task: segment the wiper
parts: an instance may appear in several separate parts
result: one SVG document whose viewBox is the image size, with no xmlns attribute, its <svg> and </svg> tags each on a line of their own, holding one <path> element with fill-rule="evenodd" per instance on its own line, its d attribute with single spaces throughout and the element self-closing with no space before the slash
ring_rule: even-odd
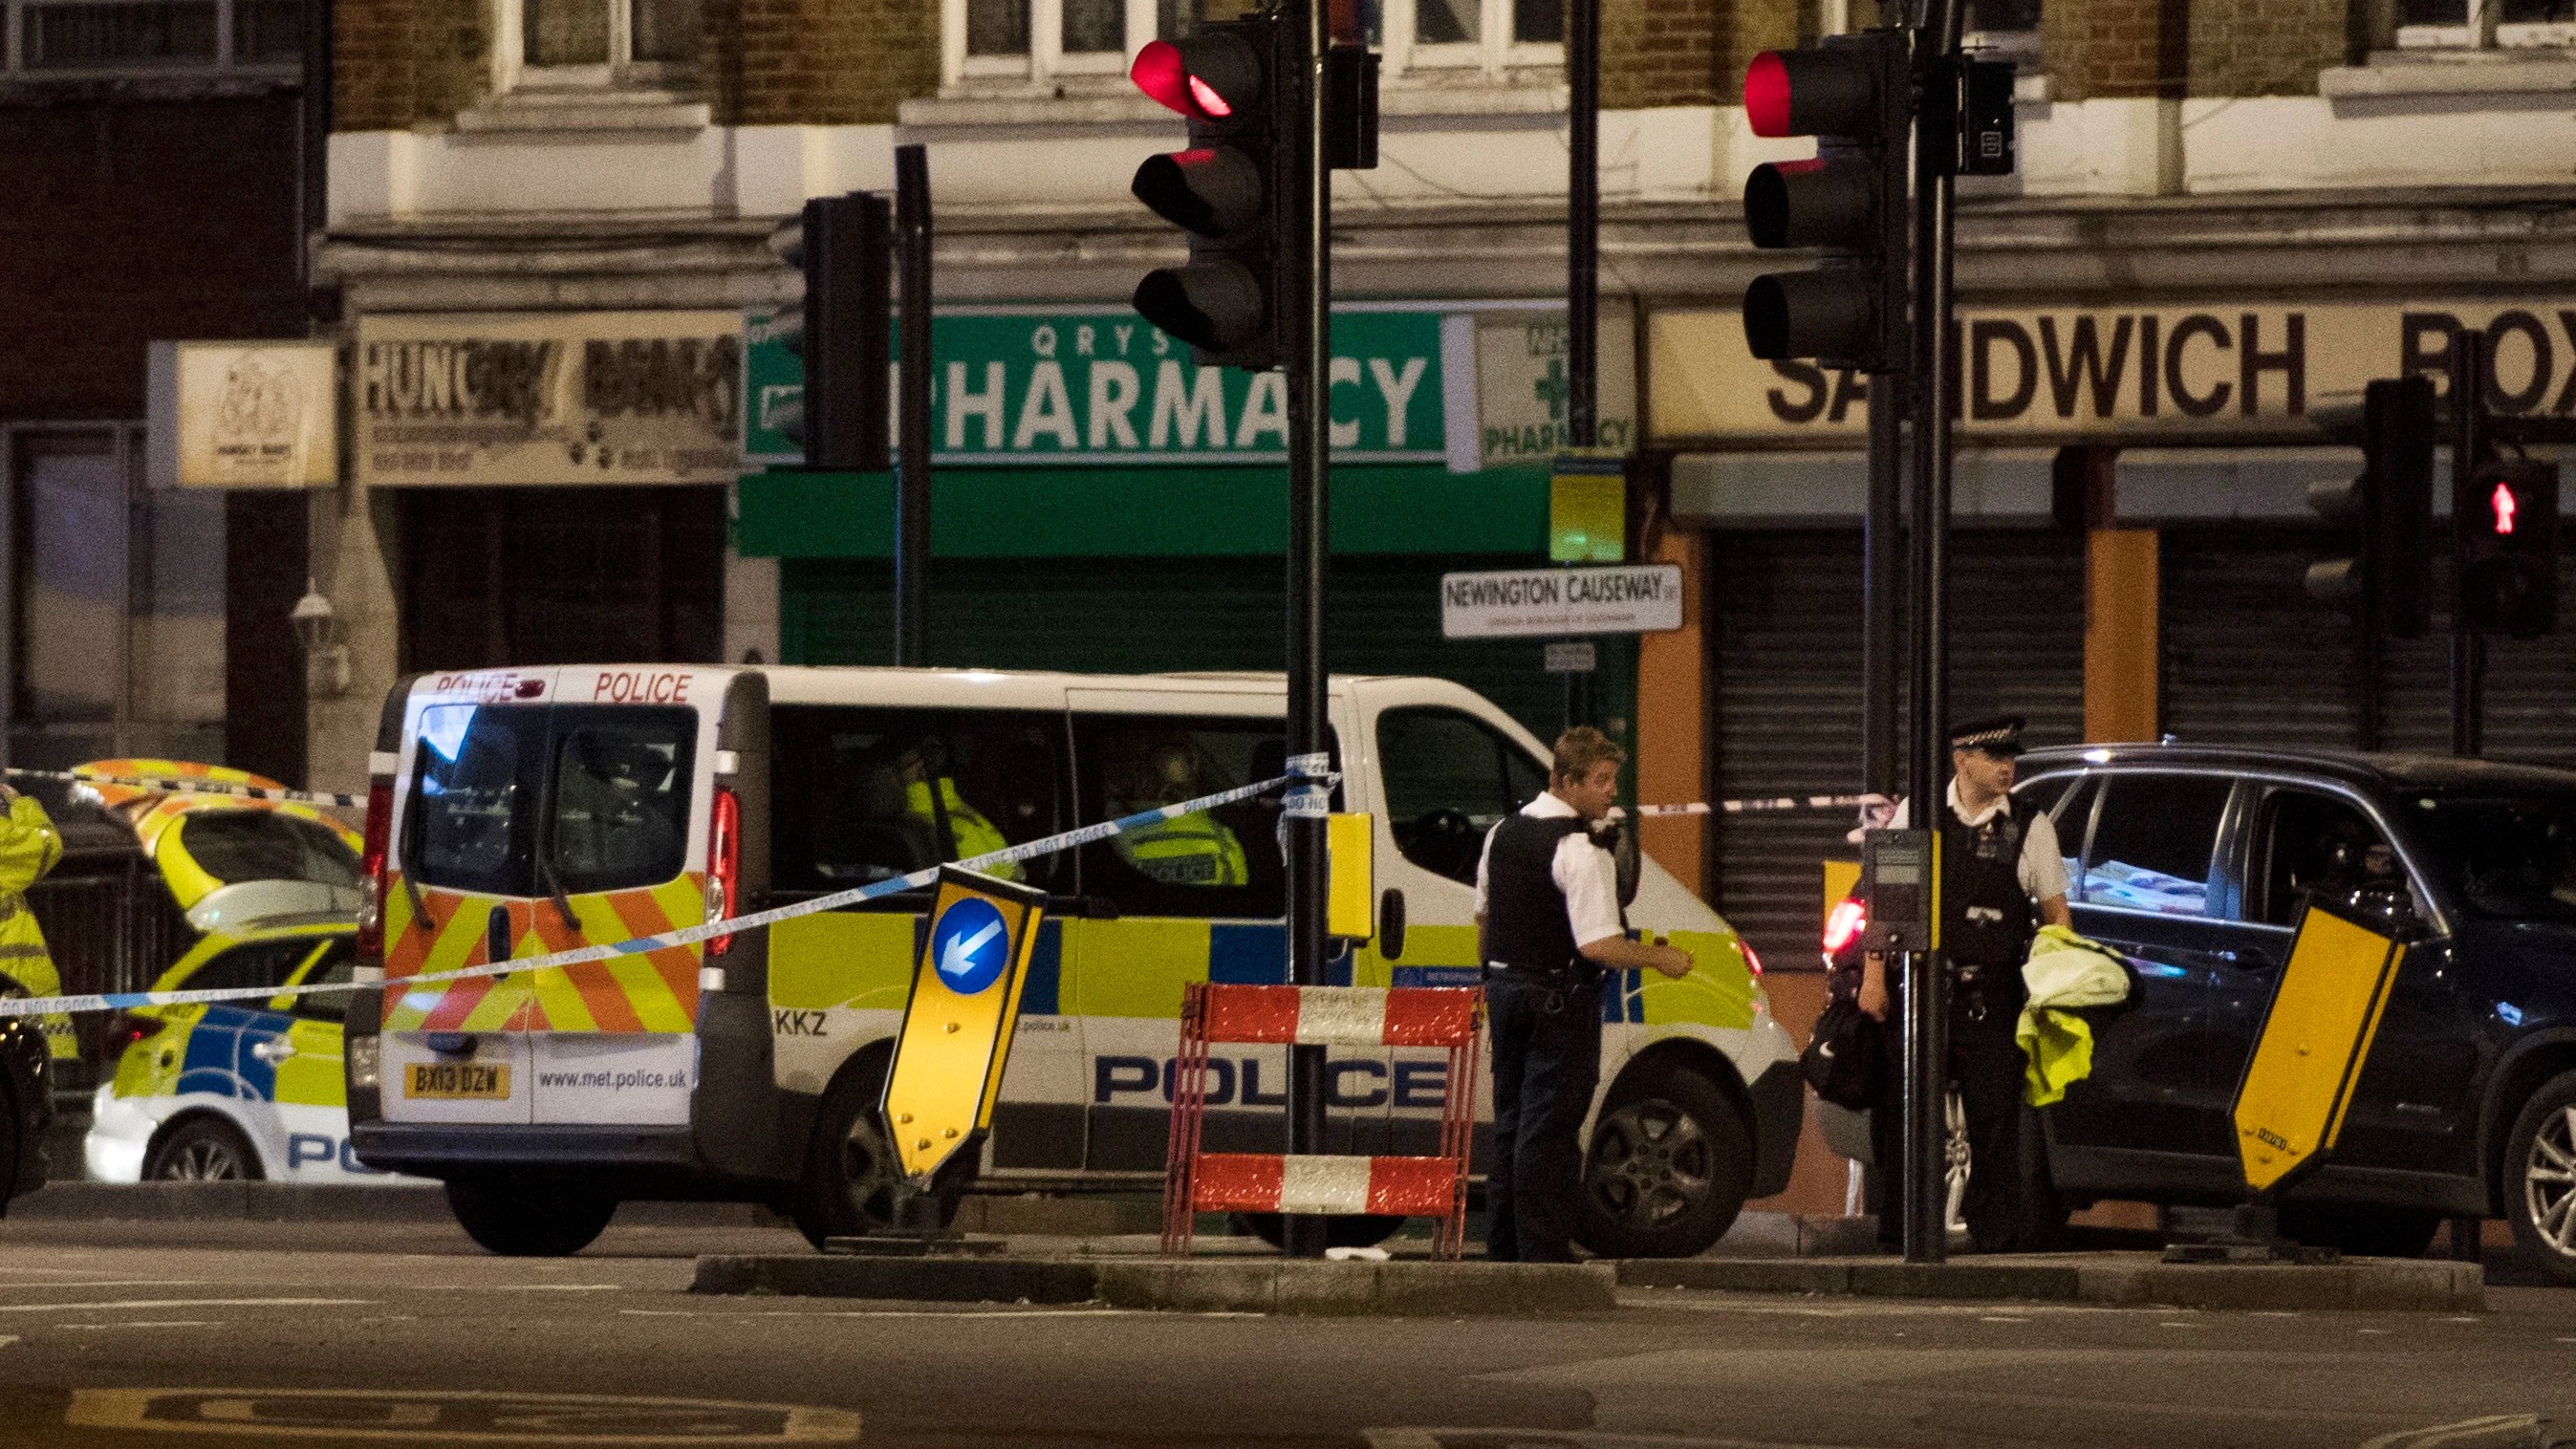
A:
<svg viewBox="0 0 2576 1449">
<path fill-rule="evenodd" d="M 551 860 L 550 850 L 539 850 L 537 862 L 543 882 L 548 889 L 550 898 L 562 921 L 576 938 L 583 938 L 583 931 L 569 904 L 569 900 Z"/>
</svg>

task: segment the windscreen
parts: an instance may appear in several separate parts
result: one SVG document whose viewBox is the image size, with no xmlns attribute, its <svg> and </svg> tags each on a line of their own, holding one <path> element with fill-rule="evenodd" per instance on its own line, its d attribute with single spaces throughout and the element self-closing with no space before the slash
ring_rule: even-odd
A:
<svg viewBox="0 0 2576 1449">
<path fill-rule="evenodd" d="M 2479 916 L 2521 920 L 2576 921 L 2576 795 L 2472 796 L 2429 793 L 2415 797 L 2401 816 L 2410 831 L 2426 838 L 2433 847 L 2426 863 L 2451 897 Z"/>
<path fill-rule="evenodd" d="M 246 810 L 217 810 L 192 813 L 178 824 L 183 849 L 211 876 L 226 883 L 259 880 L 295 880 L 354 890 L 360 882 L 357 856 L 336 833 L 314 822 L 273 812 Z"/>
<path fill-rule="evenodd" d="M 424 709 L 403 857 L 420 884 L 521 898 L 660 885 L 678 876 L 685 864 L 696 733 L 696 712 L 685 708 L 454 704 Z"/>
</svg>

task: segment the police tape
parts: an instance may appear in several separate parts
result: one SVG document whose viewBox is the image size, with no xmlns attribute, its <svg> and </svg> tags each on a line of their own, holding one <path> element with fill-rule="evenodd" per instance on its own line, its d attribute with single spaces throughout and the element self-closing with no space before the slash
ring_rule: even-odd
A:
<svg viewBox="0 0 2576 1449">
<path fill-rule="evenodd" d="M 42 779 L 92 785 L 113 785 L 143 790 L 151 793 L 205 795 L 296 802 L 342 808 L 364 808 L 367 799 L 362 795 L 301 791 L 279 787 L 260 787 L 187 776 L 117 776 L 82 772 L 10 767 L 0 772 L 12 777 Z"/>
<path fill-rule="evenodd" d="M 1895 797 L 1870 793 L 1864 794 L 1798 796 L 1734 799 L 1709 802 L 1613 807 L 1614 814 L 1628 814 L 1640 817 L 1696 816 L 1700 815 L 1884 806 L 1895 803 Z"/>
<path fill-rule="evenodd" d="M 804 901 L 639 938 L 526 958 L 398 978 L 404 988 L 571 966 L 689 945 L 934 885 L 943 867 L 937 866 Z M 1298 772 L 1145 811 L 953 862 L 969 871 L 1038 858 L 1254 797 L 1285 786 L 1329 785 L 1339 776 Z M 361 968 L 375 973 L 357 981 L 277 987 L 214 988 L 165 992 L 115 993 L 0 999 L 0 1019 L 165 1006 L 257 1000 L 366 989 L 382 984 L 381 968 Z"/>
</svg>

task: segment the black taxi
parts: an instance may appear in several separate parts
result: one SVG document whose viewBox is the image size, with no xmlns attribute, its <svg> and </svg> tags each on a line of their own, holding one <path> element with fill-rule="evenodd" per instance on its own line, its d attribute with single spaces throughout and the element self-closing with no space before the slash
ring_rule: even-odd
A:
<svg viewBox="0 0 2576 1449">
<path fill-rule="evenodd" d="M 2103 1198 L 2220 1205 L 2242 1198 L 2230 1109 L 2305 900 L 2320 899 L 2379 922 L 2410 943 L 2330 1160 L 2287 1195 L 2284 1230 L 2355 1253 L 2417 1255 L 2446 1216 L 2502 1216 L 2554 1281 L 2576 1283 L 2576 772 L 2451 758 L 2162 743 L 2039 750 L 2022 757 L 2015 797 L 2051 811 L 2068 864 L 2076 929 L 2121 949 L 2139 976 L 2129 1005 L 2094 1014 L 2095 1071 L 2038 1118 L 2045 1150 L 2026 1166 L 2031 1188 L 2062 1210 Z"/>
</svg>

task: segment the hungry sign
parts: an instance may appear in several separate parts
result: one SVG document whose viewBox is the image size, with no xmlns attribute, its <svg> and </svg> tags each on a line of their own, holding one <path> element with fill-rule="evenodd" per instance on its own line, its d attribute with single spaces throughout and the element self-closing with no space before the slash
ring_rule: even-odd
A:
<svg viewBox="0 0 2576 1449">
<path fill-rule="evenodd" d="M 2576 415 L 2576 304 L 2524 301 L 2463 303 L 2210 304 L 2166 307 L 1962 310 L 1949 340 L 1959 383 L 1955 415 L 1969 435 L 2178 432 L 2191 434 L 2274 433 L 2304 425 L 2319 406 L 2356 405 L 2367 381 L 2416 373 L 2445 377 L 2453 338 L 2472 330 L 2486 337 L 2495 373 L 2488 404 L 2502 414 Z M 1800 360 L 1761 362 L 1749 356 L 1737 312 L 1697 311 L 1660 314 L 1650 323 L 1649 344 L 1660 384 L 1654 398 L 1654 429 L 1659 436 L 1865 434 L 1870 378 Z"/>
</svg>

